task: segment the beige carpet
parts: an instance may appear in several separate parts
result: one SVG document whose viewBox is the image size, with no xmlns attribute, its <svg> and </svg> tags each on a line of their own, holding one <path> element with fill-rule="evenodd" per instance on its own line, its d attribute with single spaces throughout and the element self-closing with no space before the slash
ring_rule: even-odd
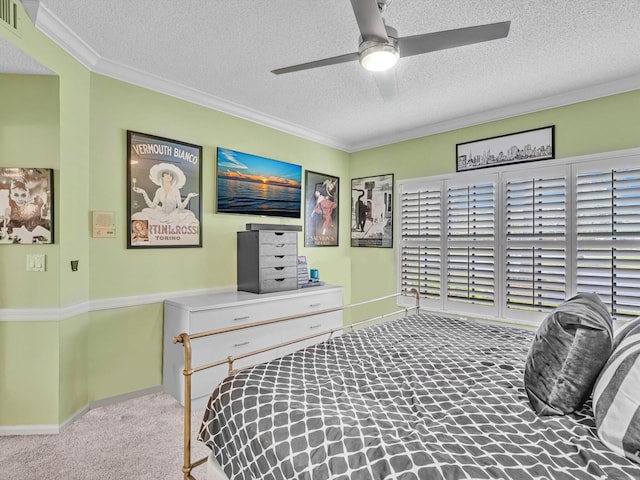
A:
<svg viewBox="0 0 640 480">
<path fill-rule="evenodd" d="M 0 437 L 0 480 L 106 480 L 147 479 L 151 480 L 182 479 L 183 449 L 183 409 L 177 401 L 165 393 L 157 393 L 91 410 L 58 435 L 8 436 Z M 194 439 L 202 418 L 202 410 L 193 414 L 192 461 L 208 455 L 209 449 Z M 197 480 L 206 479 L 206 466 L 199 466 L 194 471 Z"/>
</svg>

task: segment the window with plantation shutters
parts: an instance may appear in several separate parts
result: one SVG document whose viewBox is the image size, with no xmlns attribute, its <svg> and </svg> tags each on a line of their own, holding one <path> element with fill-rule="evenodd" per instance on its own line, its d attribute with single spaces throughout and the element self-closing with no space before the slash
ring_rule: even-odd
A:
<svg viewBox="0 0 640 480">
<path fill-rule="evenodd" d="M 640 315 L 640 168 L 634 167 L 625 168 L 593 169 L 581 169 L 576 176 L 576 227 L 577 243 L 576 286 L 578 292 L 596 292 L 609 307 L 614 319 L 629 319 Z"/>
<path fill-rule="evenodd" d="M 398 205 L 400 210 L 401 246 L 398 252 L 398 285 L 405 293 L 414 288 L 420 291 L 424 306 L 458 314 L 532 323 L 541 321 L 546 314 L 570 297 L 582 292 L 596 292 L 609 309 L 614 319 L 624 321 L 640 316 L 640 148 L 579 157 L 491 168 L 400 182 Z M 409 296 L 403 305 L 413 305 Z"/>
<path fill-rule="evenodd" d="M 504 181 L 505 237 L 505 302 L 508 309 L 542 312 L 550 311 L 564 301 L 567 297 L 566 271 L 567 187 L 565 169 L 558 169 L 555 174 L 536 176 L 505 176 Z"/>
<path fill-rule="evenodd" d="M 494 182 L 476 184 L 450 185 L 447 189 L 446 219 L 447 223 L 447 253 L 446 290 L 448 301 L 490 306 L 495 305 L 495 201 L 496 195 Z"/>
<path fill-rule="evenodd" d="M 401 290 L 406 293 L 415 288 L 419 291 L 422 298 L 434 300 L 439 299 L 441 295 L 441 197 L 440 183 L 431 186 L 427 185 L 417 188 L 402 189 L 400 193 L 401 197 L 401 250 L 400 257 L 401 279 Z"/>
</svg>

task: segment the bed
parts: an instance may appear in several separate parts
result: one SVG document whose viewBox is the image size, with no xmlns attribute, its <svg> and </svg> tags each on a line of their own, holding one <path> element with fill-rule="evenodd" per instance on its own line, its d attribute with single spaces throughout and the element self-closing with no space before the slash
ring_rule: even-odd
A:
<svg viewBox="0 0 640 480">
<path fill-rule="evenodd" d="M 613 452 L 598 439 L 590 400 L 570 415 L 539 417 L 531 408 L 523 384 L 523 369 L 535 331 L 478 323 L 461 318 L 420 311 L 376 325 L 342 334 L 275 360 L 233 373 L 212 391 L 199 432 L 199 439 L 213 450 L 210 457 L 192 465 L 185 459 L 184 476 L 191 479 L 191 467 L 208 461 L 208 479 L 227 478 L 231 480 L 270 479 L 349 480 L 416 479 L 640 479 L 640 465 Z"/>
</svg>

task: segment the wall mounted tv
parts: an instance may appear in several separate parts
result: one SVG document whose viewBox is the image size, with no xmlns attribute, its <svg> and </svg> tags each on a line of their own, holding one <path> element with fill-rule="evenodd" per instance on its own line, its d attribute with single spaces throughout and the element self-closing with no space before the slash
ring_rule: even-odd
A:
<svg viewBox="0 0 640 480">
<path fill-rule="evenodd" d="M 297 218 L 301 218 L 301 197 L 302 167 L 298 165 L 218 147 L 217 152 L 217 213 L 224 213 L 258 215 Z"/>
</svg>

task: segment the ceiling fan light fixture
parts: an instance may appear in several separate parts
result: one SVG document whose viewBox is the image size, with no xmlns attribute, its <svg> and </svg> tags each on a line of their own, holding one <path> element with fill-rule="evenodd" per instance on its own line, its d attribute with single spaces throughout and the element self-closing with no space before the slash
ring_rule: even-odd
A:
<svg viewBox="0 0 640 480">
<path fill-rule="evenodd" d="M 391 44 L 382 44 L 376 43 L 361 49 L 359 58 L 361 66 L 367 70 L 376 72 L 389 70 L 391 68 L 396 64 L 399 58 L 398 48 Z M 363 42 L 367 44 L 371 42 Z"/>
</svg>

